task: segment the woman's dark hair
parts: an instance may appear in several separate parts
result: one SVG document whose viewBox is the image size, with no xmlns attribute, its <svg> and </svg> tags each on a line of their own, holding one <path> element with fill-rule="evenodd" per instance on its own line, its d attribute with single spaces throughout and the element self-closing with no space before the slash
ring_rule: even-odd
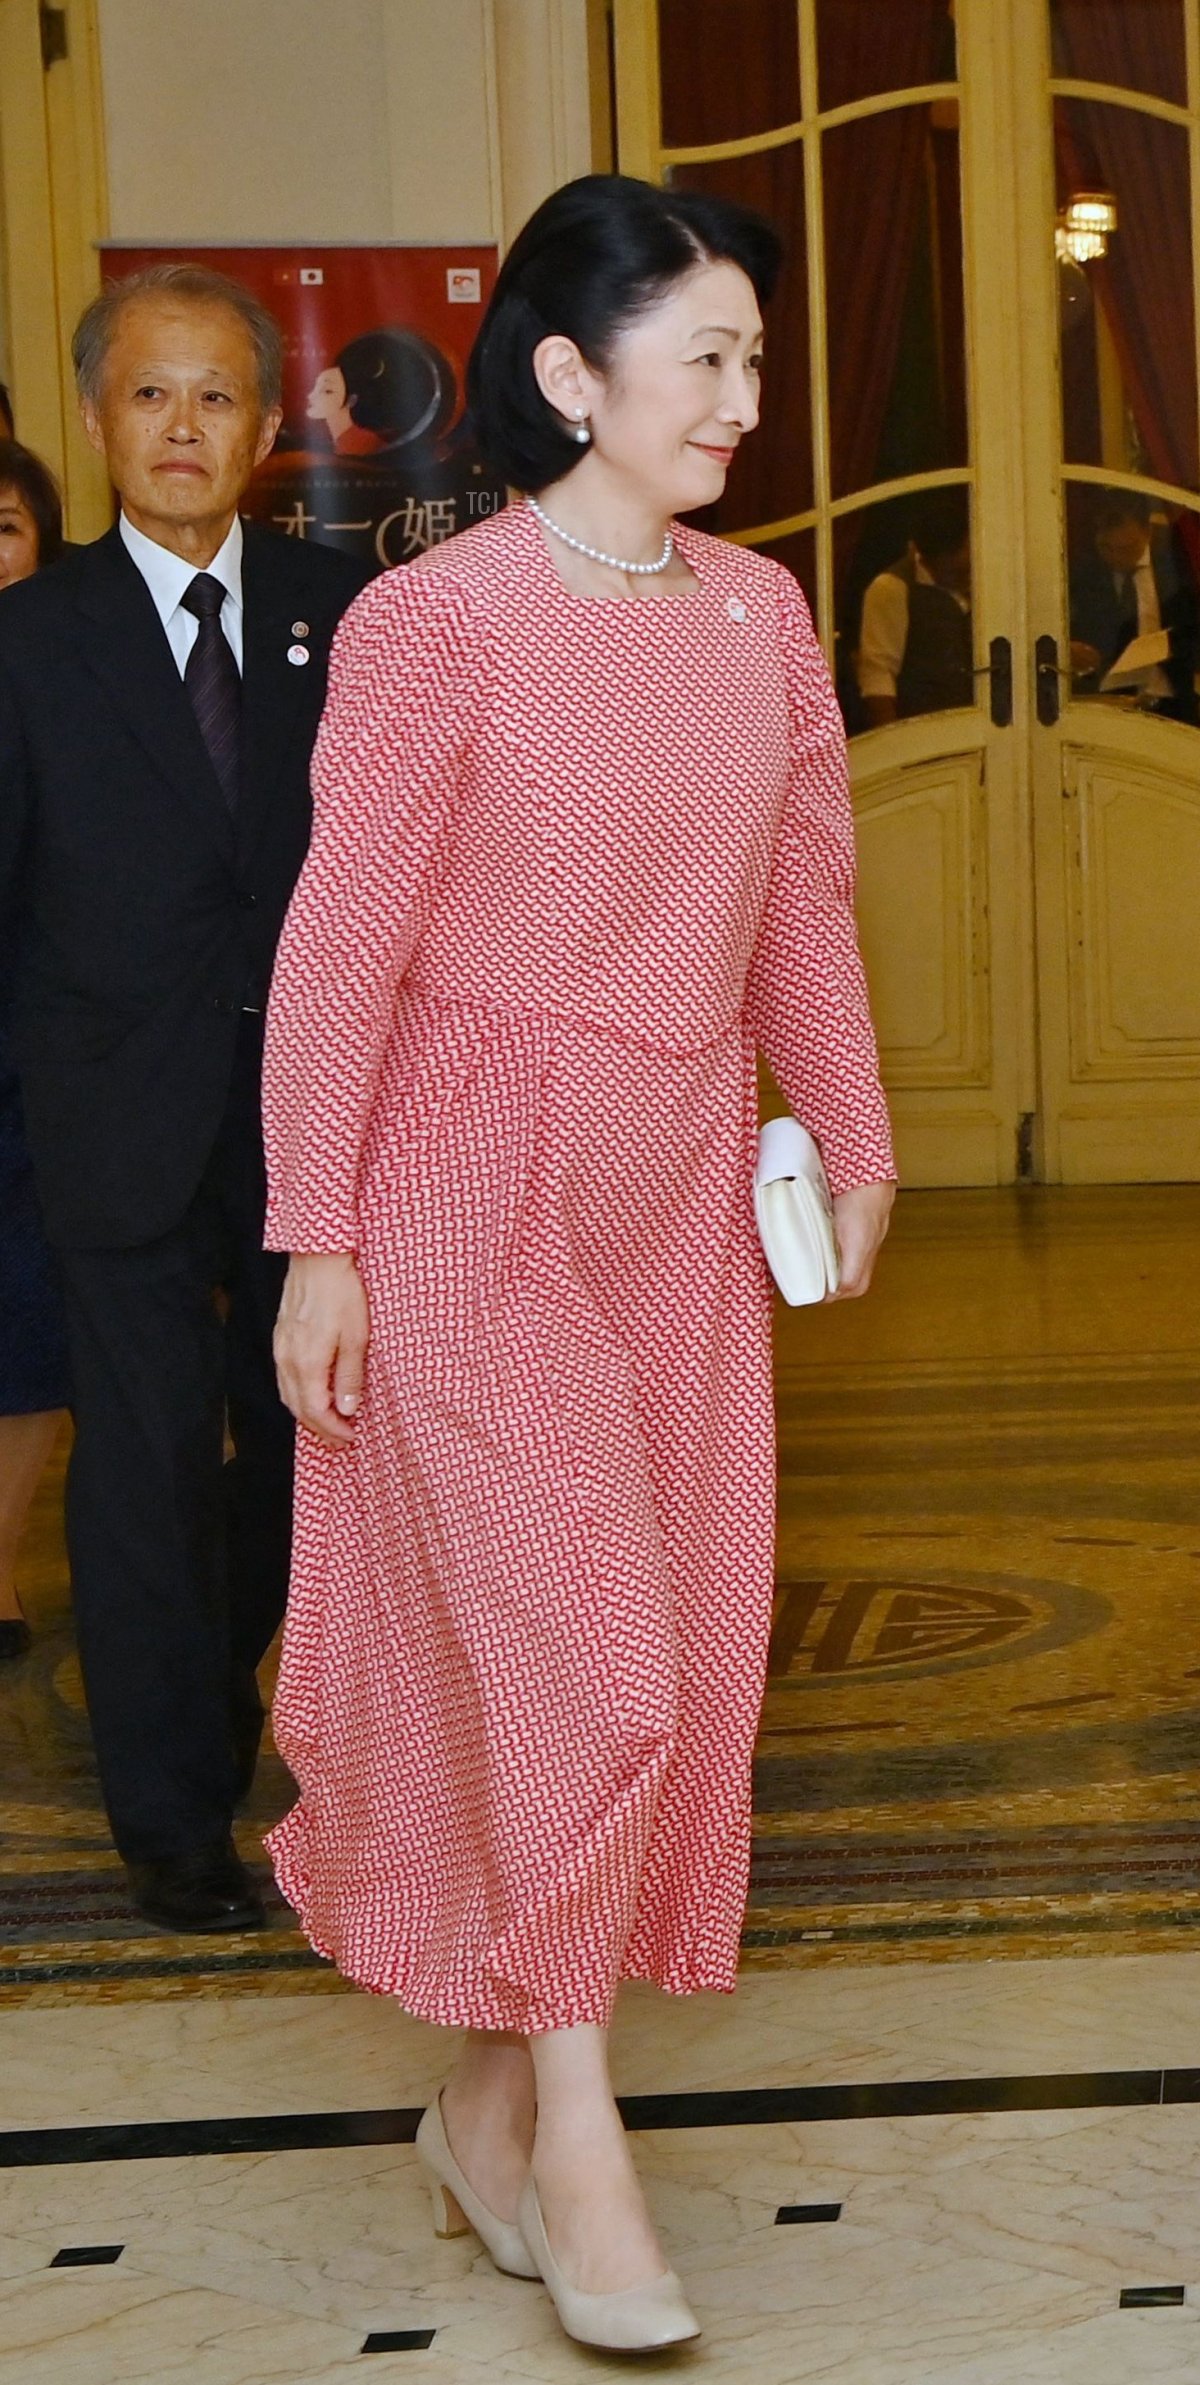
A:
<svg viewBox="0 0 1200 2385">
<path fill-rule="evenodd" d="M 582 176 L 551 195 L 526 223 L 504 261 L 466 371 L 468 407 L 475 434 L 490 464 L 509 484 L 531 493 L 561 478 L 582 459 L 583 450 L 539 389 L 532 361 L 539 342 L 556 332 L 572 339 L 595 371 L 608 370 L 618 338 L 696 268 L 709 263 L 733 262 L 749 277 L 762 307 L 770 300 L 782 261 L 782 242 L 768 221 L 737 203 L 694 190 L 662 188 L 625 175 Z"/>
<path fill-rule="evenodd" d="M 57 483 L 46 465 L 29 449 L 15 440 L 0 438 L 0 494 L 13 489 L 21 497 L 33 518 L 37 532 L 39 568 L 57 561 L 63 550 L 62 498 Z"/>
<path fill-rule="evenodd" d="M 348 407 L 356 424 L 376 434 L 388 445 L 404 444 L 418 437 L 434 439 L 452 413 L 457 392 L 452 368 L 439 349 L 420 335 L 402 328 L 386 328 L 369 332 L 350 341 L 334 359 L 346 385 Z"/>
</svg>

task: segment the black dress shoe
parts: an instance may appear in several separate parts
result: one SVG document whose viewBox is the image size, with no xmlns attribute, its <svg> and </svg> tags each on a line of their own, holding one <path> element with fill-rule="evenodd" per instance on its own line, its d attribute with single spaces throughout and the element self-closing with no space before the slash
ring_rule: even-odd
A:
<svg viewBox="0 0 1200 2385">
<path fill-rule="evenodd" d="M 27 1654 L 33 1642 L 28 1623 L 21 1617 L 0 1620 L 0 1662 L 13 1660 Z"/>
<path fill-rule="evenodd" d="M 263 1903 L 253 1880 L 237 1854 L 231 1839 L 182 1855 L 126 1865 L 135 1908 L 141 1917 L 157 1926 L 176 1933 L 259 1930 L 266 1924 Z"/>
</svg>

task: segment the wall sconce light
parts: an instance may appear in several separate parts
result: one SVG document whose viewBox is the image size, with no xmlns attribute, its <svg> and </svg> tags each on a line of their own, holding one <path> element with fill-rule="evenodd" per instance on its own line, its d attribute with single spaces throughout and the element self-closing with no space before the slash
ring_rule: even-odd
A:
<svg viewBox="0 0 1200 2385">
<path fill-rule="evenodd" d="M 1055 236 L 1056 254 L 1060 262 L 1071 262 L 1081 266 L 1105 257 L 1110 239 L 1118 227 L 1118 210 L 1115 198 L 1108 192 L 1086 192 L 1077 194 L 1069 200 L 1057 222 Z"/>
</svg>

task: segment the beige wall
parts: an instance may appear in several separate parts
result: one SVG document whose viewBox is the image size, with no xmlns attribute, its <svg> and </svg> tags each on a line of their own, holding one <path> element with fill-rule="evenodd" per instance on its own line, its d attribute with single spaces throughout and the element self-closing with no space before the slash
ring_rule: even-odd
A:
<svg viewBox="0 0 1200 2385">
<path fill-rule="evenodd" d="M 100 281 L 99 239 L 166 245 L 290 242 L 509 242 L 531 209 L 559 183 L 591 168 L 598 126 L 597 162 L 604 164 L 603 0 L 65 0 L 67 56 L 43 72 L 36 0 L 0 0 L 0 352 L 15 387 L 21 431 L 64 478 L 72 536 L 93 536 L 108 518 L 107 482 L 79 429 L 69 358 L 70 329 Z"/>
<path fill-rule="evenodd" d="M 590 166 L 587 0 L 198 0 L 98 0 L 111 237 L 141 242 L 472 241 L 509 237 L 547 189 Z"/>
</svg>

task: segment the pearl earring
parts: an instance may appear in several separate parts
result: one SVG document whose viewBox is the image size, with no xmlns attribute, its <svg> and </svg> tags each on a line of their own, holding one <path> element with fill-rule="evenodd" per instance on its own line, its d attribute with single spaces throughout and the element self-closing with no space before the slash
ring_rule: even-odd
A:
<svg viewBox="0 0 1200 2385">
<path fill-rule="evenodd" d="M 581 415 L 576 418 L 577 426 L 573 433 L 574 438 L 582 445 L 590 443 L 591 435 L 586 419 Z"/>
</svg>

